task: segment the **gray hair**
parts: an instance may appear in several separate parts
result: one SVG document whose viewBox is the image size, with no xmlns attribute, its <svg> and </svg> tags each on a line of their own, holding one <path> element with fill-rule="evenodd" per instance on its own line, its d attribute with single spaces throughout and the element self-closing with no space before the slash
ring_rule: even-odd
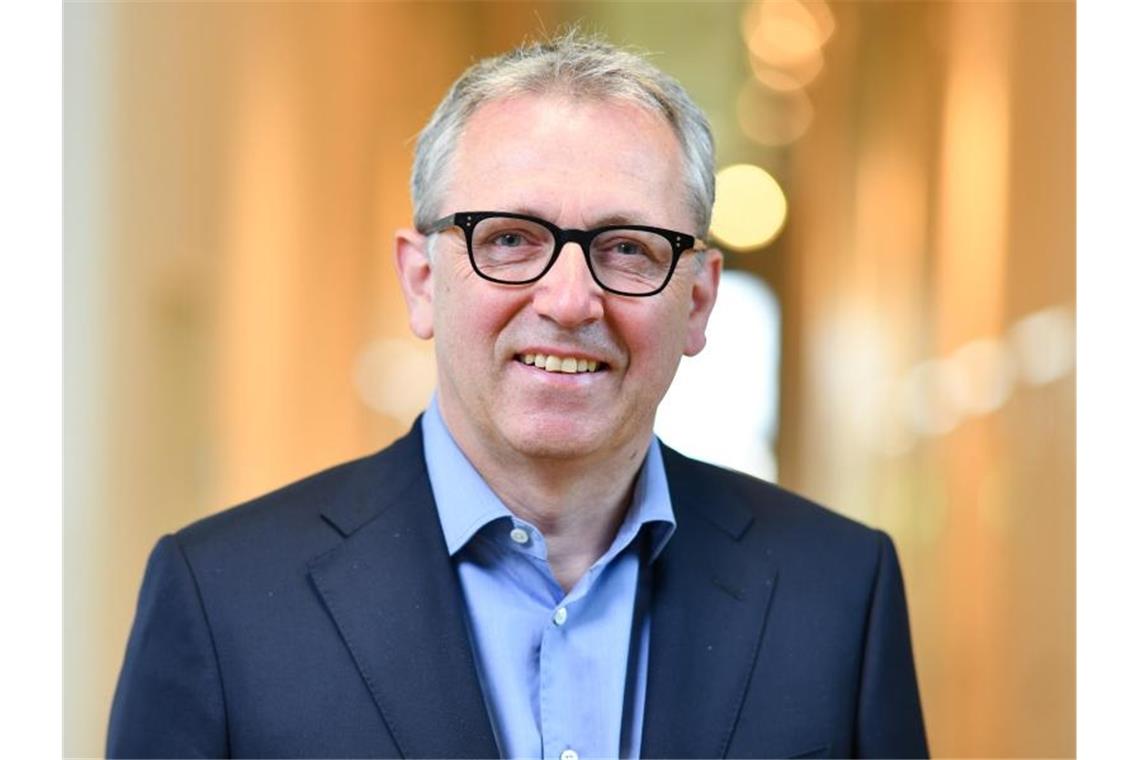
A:
<svg viewBox="0 0 1140 760">
<path fill-rule="evenodd" d="M 419 136 L 416 144 L 411 183 L 415 227 L 422 230 L 445 213 L 439 207 L 447 171 L 459 138 L 469 118 L 482 105 L 493 100 L 522 95 L 554 93 L 600 100 L 610 99 L 631 102 L 664 117 L 680 143 L 688 200 L 700 238 L 707 236 L 715 193 L 714 145 L 708 119 L 678 82 L 637 54 L 621 50 L 597 38 L 588 38 L 573 29 L 553 39 L 525 44 L 510 52 L 475 63 L 454 83 Z"/>
</svg>

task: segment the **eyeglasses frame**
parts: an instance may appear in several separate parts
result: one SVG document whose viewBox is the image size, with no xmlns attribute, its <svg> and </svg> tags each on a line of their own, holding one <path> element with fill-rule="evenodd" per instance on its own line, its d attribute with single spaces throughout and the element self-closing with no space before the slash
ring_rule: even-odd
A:
<svg viewBox="0 0 1140 760">
<path fill-rule="evenodd" d="M 469 260 L 474 272 L 484 279 L 498 284 L 515 285 L 526 285 L 536 282 L 546 275 L 553 266 L 567 242 L 577 243 L 581 249 L 593 280 L 606 292 L 629 297 L 646 297 L 656 295 L 663 291 L 670 281 L 681 256 L 688 251 L 699 252 L 709 249 L 706 242 L 692 235 L 659 227 L 631 224 L 609 225 L 588 230 L 574 229 L 564 229 L 544 219 L 526 214 L 494 211 L 456 212 L 430 223 L 421 232 L 429 235 L 445 231 L 456 226 L 464 232 Z M 603 233 L 623 229 L 656 233 L 668 240 L 673 247 L 673 256 L 667 273 L 661 285 L 651 292 L 635 293 L 618 290 L 604 284 L 595 272 L 589 251 L 594 239 Z M 551 232 L 554 238 L 554 249 L 544 268 L 534 277 L 520 281 L 506 281 L 483 273 L 476 265 L 473 248 L 473 232 L 478 222 L 491 217 L 502 217 L 523 220 L 538 224 Z"/>
</svg>

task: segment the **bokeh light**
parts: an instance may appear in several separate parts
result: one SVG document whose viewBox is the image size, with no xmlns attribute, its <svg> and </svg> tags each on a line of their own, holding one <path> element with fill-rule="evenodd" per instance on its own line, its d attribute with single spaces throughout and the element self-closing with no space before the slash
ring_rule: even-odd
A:
<svg viewBox="0 0 1140 760">
<path fill-rule="evenodd" d="M 904 377 L 902 385 L 902 397 L 904 412 L 911 427 L 917 434 L 933 436 L 946 434 L 957 426 L 961 418 L 961 410 L 957 402 L 965 393 L 966 380 L 957 364 L 947 359 L 933 359 L 918 363 Z"/>
<path fill-rule="evenodd" d="M 981 338 L 965 344 L 952 355 L 951 360 L 956 364 L 961 382 L 954 388 L 957 392 L 956 403 L 963 412 L 974 415 L 984 415 L 995 411 L 1001 407 L 1011 395 L 1016 377 L 1016 367 L 1008 349 L 1003 342 L 993 338 Z"/>
<path fill-rule="evenodd" d="M 812 83 L 823 69 L 824 63 L 822 52 L 817 49 L 815 53 L 794 65 L 775 67 L 755 55 L 750 55 L 749 60 L 753 76 L 761 85 L 778 92 L 785 92 L 801 89 Z"/>
<path fill-rule="evenodd" d="M 759 0 L 746 8 L 742 21 L 742 31 L 749 49 L 754 56 L 775 67 L 795 66 L 816 54 L 834 32 L 834 20 L 826 3 L 806 3 L 795 0 Z"/>
<path fill-rule="evenodd" d="M 762 146 L 775 147 L 787 145 L 798 139 L 806 132 L 812 121 L 814 110 L 808 97 L 801 89 L 792 89 L 785 91 L 777 91 L 761 85 L 750 78 L 741 88 L 737 101 L 737 112 L 740 129 L 749 138 Z"/>
<path fill-rule="evenodd" d="M 967 417 L 985 415 L 999 411 L 1012 397 L 1019 381 L 1027 386 L 1041 386 L 1061 379 L 1071 374 L 1075 366 L 1075 327 L 1071 308 L 1064 306 L 1053 306 L 1032 313 L 1015 322 L 1005 337 L 982 337 L 966 343 L 947 357 L 929 359 L 913 366 L 900 380 L 893 394 L 898 418 L 916 435 L 939 436 L 952 432 Z M 906 445 L 885 447 L 889 454 L 905 453 L 910 443 Z"/>
<path fill-rule="evenodd" d="M 1068 308 L 1057 306 L 1041 310 L 1022 318 L 1010 328 L 1009 335 L 1017 357 L 1019 376 L 1028 385 L 1043 385 L 1062 378 L 1073 370 L 1075 362 L 1075 326 L 1072 314 Z"/>
<path fill-rule="evenodd" d="M 760 167 L 747 164 L 738 164 L 721 169 L 716 178 L 716 203 L 713 210 L 711 232 L 717 240 L 734 249 L 752 249 L 761 247 L 772 241 L 783 227 L 787 213 L 787 203 L 784 193 L 774 178 Z"/>
</svg>

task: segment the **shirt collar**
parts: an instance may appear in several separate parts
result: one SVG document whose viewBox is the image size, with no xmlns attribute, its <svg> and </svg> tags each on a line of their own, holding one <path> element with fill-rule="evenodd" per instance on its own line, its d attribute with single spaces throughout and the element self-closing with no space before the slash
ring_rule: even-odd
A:
<svg viewBox="0 0 1140 760">
<path fill-rule="evenodd" d="M 449 555 L 454 556 L 487 524 L 500 518 L 517 519 L 489 487 L 460 449 L 442 419 L 437 398 L 434 394 L 422 418 L 424 455 L 439 517 Z M 596 564 L 603 564 L 619 552 L 635 538 L 643 526 L 648 525 L 651 543 L 651 558 L 656 558 L 676 528 L 659 441 L 654 436 L 636 481 L 630 506 L 610 548 Z"/>
</svg>

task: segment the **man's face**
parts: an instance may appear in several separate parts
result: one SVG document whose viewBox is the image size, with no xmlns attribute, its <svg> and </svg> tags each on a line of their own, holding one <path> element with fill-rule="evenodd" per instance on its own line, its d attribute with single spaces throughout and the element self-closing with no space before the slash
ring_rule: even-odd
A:
<svg viewBox="0 0 1140 760">
<path fill-rule="evenodd" d="M 703 348 L 705 325 L 714 300 L 720 265 L 719 253 L 711 252 L 702 268 L 693 254 L 686 254 L 663 293 L 641 298 L 608 294 L 593 281 L 579 245 L 567 243 L 550 272 L 530 285 L 502 285 L 483 280 L 471 269 L 462 233 L 456 229 L 440 234 L 429 257 L 422 237 L 409 230 L 398 235 L 398 259 L 414 331 L 423 338 L 435 336 L 441 410 L 448 426 L 469 456 L 506 463 L 523 458 L 592 461 L 614 456 L 636 456 L 648 442 L 656 409 L 672 380 L 682 354 L 693 355 Z M 463 211 L 507 211 L 539 216 L 565 228 L 585 229 L 622 221 L 695 233 L 685 197 L 680 148 L 669 126 L 658 116 L 633 105 L 609 101 L 573 100 L 556 96 L 527 96 L 489 102 L 474 113 L 458 142 L 441 208 L 445 214 Z M 597 361 L 596 372 L 554 373 L 523 363 L 528 353 Z"/>
</svg>

